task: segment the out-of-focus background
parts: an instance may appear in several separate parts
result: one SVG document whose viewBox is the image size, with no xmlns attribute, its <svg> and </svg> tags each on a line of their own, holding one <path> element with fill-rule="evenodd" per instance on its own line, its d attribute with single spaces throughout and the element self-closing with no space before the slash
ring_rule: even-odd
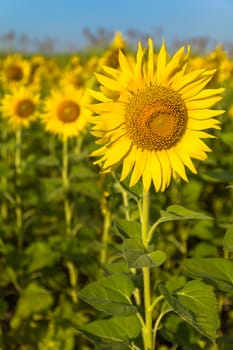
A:
<svg viewBox="0 0 233 350">
<path fill-rule="evenodd" d="M 233 12 L 233 0 L 227 0 L 161 0 L 120 0 L 116 1 L 102 0 L 10 0 L 0 2 L 0 49 L 40 52 L 72 51 L 92 45 L 104 47 L 111 40 L 116 30 L 120 30 L 128 41 L 133 44 L 151 35 L 155 41 L 160 42 L 163 37 L 170 46 L 180 46 L 180 42 L 188 42 L 200 47 L 202 51 L 217 46 L 220 42 L 229 50 L 233 50 L 233 28 L 232 24 Z"/>
</svg>

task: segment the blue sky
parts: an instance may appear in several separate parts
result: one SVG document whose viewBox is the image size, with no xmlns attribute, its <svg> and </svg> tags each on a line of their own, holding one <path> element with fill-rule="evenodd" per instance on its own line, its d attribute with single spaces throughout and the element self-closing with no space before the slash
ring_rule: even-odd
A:
<svg viewBox="0 0 233 350">
<path fill-rule="evenodd" d="M 73 43 L 78 47 L 83 45 L 85 41 L 82 31 L 85 28 L 89 28 L 91 32 L 95 33 L 100 27 L 113 31 L 119 30 L 125 33 L 129 29 L 134 29 L 144 33 L 154 33 L 157 28 L 161 28 L 163 37 L 168 41 L 175 39 L 181 40 L 196 37 L 208 37 L 218 43 L 229 41 L 233 43 L 233 0 L 8 0 L 0 2 L 0 37 L 7 32 L 14 31 L 19 35 L 25 34 L 32 38 L 36 38 L 41 40 L 47 38 L 55 38 Z"/>
</svg>

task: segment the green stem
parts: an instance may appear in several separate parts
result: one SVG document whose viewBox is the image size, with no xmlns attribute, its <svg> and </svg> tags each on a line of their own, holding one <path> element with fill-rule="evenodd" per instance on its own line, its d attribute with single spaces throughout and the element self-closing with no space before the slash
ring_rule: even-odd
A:
<svg viewBox="0 0 233 350">
<path fill-rule="evenodd" d="M 16 186 L 15 206 L 16 220 L 16 227 L 18 239 L 18 247 L 21 248 L 23 243 L 23 234 L 22 230 L 23 224 L 22 200 L 20 192 L 21 179 L 22 171 L 21 150 L 22 140 L 22 130 L 20 127 L 16 130 L 15 149 L 15 166 Z"/>
<path fill-rule="evenodd" d="M 104 217 L 103 232 L 102 239 L 103 247 L 101 248 L 100 255 L 100 263 L 103 264 L 107 261 L 107 245 L 109 238 L 109 231 L 111 224 L 111 213 L 107 208 L 104 213 Z"/>
<path fill-rule="evenodd" d="M 145 324 L 143 331 L 144 346 L 146 348 L 143 350 L 153 350 L 153 345 L 152 316 L 151 293 L 151 283 L 150 268 L 145 266 L 142 270 L 143 274 L 144 297 Z M 142 235 L 142 241 L 145 249 L 147 250 L 148 246 L 147 238 L 149 230 L 149 221 L 150 201 L 149 192 L 144 191 L 142 201 L 142 213 L 141 217 L 142 229 L 141 233 Z"/>
<path fill-rule="evenodd" d="M 65 221 L 66 235 L 69 236 L 71 235 L 71 227 L 72 211 L 71 204 L 68 197 L 69 183 L 69 175 L 68 171 L 69 167 L 68 156 L 68 142 L 67 138 L 63 138 L 63 148 L 62 167 L 62 174 L 63 188 L 65 193 L 64 200 L 64 209 Z"/>
</svg>

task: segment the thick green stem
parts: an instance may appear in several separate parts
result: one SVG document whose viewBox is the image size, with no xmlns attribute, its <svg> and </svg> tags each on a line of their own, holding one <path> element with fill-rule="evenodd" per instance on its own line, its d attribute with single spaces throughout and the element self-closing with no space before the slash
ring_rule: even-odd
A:
<svg viewBox="0 0 233 350">
<path fill-rule="evenodd" d="M 144 302 L 145 322 L 145 326 L 143 330 L 143 334 L 144 344 L 145 350 L 153 350 L 153 337 L 152 320 L 152 316 L 151 293 L 151 284 L 150 267 L 145 267 L 142 269 L 143 273 L 143 279 L 144 291 L 143 289 L 144 297 Z M 142 202 L 142 213 L 141 217 L 142 229 L 141 233 L 142 235 L 142 241 L 145 249 L 147 250 L 148 244 L 147 238 L 149 230 L 149 219 L 150 203 L 149 192 L 144 192 Z"/>
<path fill-rule="evenodd" d="M 68 197 L 69 183 L 69 175 L 68 170 L 69 172 L 68 152 L 68 140 L 65 138 L 63 138 L 63 149 L 62 168 L 62 176 L 63 186 L 65 194 L 64 199 L 64 209 L 65 221 L 66 235 L 69 236 L 71 235 L 71 229 L 72 211 L 71 204 Z"/>
<path fill-rule="evenodd" d="M 21 154 L 22 133 L 21 127 L 16 130 L 16 134 L 15 155 L 15 174 L 16 178 L 15 180 L 16 186 L 15 205 L 16 223 L 16 227 L 18 239 L 18 244 L 19 248 L 21 248 L 23 243 L 23 234 L 22 230 L 23 224 L 22 200 L 20 192 L 21 178 L 22 173 Z"/>
</svg>

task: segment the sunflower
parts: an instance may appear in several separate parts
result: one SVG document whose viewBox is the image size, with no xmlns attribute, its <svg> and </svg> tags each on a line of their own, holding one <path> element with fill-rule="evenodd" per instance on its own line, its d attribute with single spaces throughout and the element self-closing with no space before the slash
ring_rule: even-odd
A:
<svg viewBox="0 0 233 350">
<path fill-rule="evenodd" d="M 90 117 L 90 122 L 95 124 L 90 132 L 99 139 L 96 143 L 102 146 L 91 154 L 100 158 L 94 163 L 100 164 L 104 173 L 111 172 L 121 164 L 121 182 L 131 175 L 129 186 L 133 186 L 142 178 L 144 191 L 149 191 L 152 181 L 156 191 L 164 191 L 169 185 L 172 179 L 180 177 L 187 182 L 186 167 L 194 173 L 198 173 L 191 159 L 205 160 L 210 149 L 201 139 L 215 137 L 204 130 L 211 128 L 220 129 L 219 121 L 213 118 L 222 114 L 224 110 L 213 110 L 209 108 L 222 99 L 220 95 L 224 89 L 205 89 L 206 84 L 213 78 L 214 70 L 199 69 L 191 72 L 186 72 L 189 55 L 189 46 L 186 54 L 185 46 L 181 48 L 169 59 L 164 41 L 157 56 L 154 54 L 153 42 L 150 37 L 148 43 L 148 56 L 144 60 L 145 52 L 139 42 L 135 61 L 130 60 L 119 50 L 119 70 L 104 66 L 104 74 L 95 74 L 101 85 L 101 91 L 91 91 L 92 96 L 100 103 L 91 104 L 91 109 L 98 115 Z M 109 98 L 109 91 L 113 92 L 113 98 Z"/>
<path fill-rule="evenodd" d="M 4 87 L 9 88 L 16 83 L 25 84 L 29 83 L 28 82 L 31 67 L 30 66 L 30 62 L 22 57 L 20 54 L 11 54 L 13 55 L 8 55 L 4 60 L 2 66 L 0 77 L 0 79 L 3 83 Z"/>
<path fill-rule="evenodd" d="M 87 123 L 86 117 L 90 117 L 91 113 L 86 107 L 85 109 L 85 104 L 89 102 L 89 96 L 82 88 L 76 89 L 72 86 L 65 86 L 63 90 L 52 89 L 50 96 L 45 100 L 44 105 L 44 112 L 41 116 L 42 120 L 45 124 L 46 130 L 52 133 L 62 136 L 63 138 L 67 138 L 77 136 L 85 130 Z"/>
<path fill-rule="evenodd" d="M 37 118 L 39 99 L 40 99 L 39 95 L 37 91 L 31 87 L 27 87 L 19 85 L 14 85 L 9 92 L 5 94 L 1 102 L 1 109 L 3 117 L 7 118 L 12 127 L 15 129 L 22 126 L 27 128 L 31 122 Z"/>
</svg>

